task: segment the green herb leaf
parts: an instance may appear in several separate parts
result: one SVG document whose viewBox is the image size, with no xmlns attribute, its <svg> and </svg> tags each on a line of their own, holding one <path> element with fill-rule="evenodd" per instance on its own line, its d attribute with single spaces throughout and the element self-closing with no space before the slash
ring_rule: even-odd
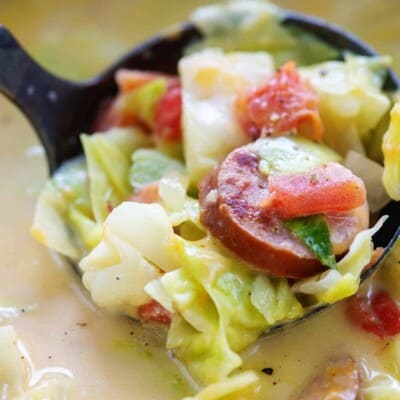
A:
<svg viewBox="0 0 400 400">
<path fill-rule="evenodd" d="M 322 264 L 330 268 L 335 269 L 336 267 L 336 261 L 334 256 L 327 223 L 325 219 L 322 215 L 316 215 L 314 216 L 310 216 L 297 218 L 284 221 L 284 224 L 289 231 L 306 245 L 316 256 Z"/>
</svg>

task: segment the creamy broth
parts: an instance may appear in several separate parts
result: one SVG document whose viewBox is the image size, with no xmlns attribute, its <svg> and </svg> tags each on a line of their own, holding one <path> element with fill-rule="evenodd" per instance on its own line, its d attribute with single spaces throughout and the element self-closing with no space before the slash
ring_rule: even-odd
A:
<svg viewBox="0 0 400 400">
<path fill-rule="evenodd" d="M 16 317 L 0 321 L 1 325 L 12 324 L 32 358 L 34 370 L 39 372 L 47 368 L 58 368 L 60 373 L 72 377 L 70 394 L 72 399 L 179 399 L 193 390 L 184 373 L 163 349 L 162 338 L 144 331 L 140 326 L 124 318 L 108 316 L 94 307 L 70 266 L 35 242 L 28 233 L 36 199 L 47 174 L 44 155 L 31 128 L 22 115 L 6 99 L 0 99 L 0 127 L 2 140 L 0 178 L 1 184 L 0 239 L 2 255 L 0 265 L 0 305 L 16 305 L 25 311 Z M 206 3 L 199 1 L 137 1 L 119 0 L 111 3 L 99 0 L 77 0 L 73 2 L 7 0 L 0 2 L 0 21 L 10 28 L 30 51 L 52 70 L 69 77 L 84 78 L 97 72 L 133 44 L 165 26 L 183 19 L 194 6 Z M 341 305 L 288 332 L 264 338 L 245 352 L 245 366 L 260 370 L 270 366 L 274 371 L 271 376 L 263 375 L 263 398 L 286 399 L 318 370 L 319 366 L 332 354 L 349 353 L 375 370 L 384 371 L 381 355 L 385 343 L 352 328 L 344 318 Z M 396 44 L 400 29 L 398 23 L 397 0 L 365 0 L 361 2 L 337 1 L 333 2 L 281 0 L 277 4 L 322 16 L 353 30 L 382 52 L 394 55 L 396 67 L 400 65 Z"/>
</svg>

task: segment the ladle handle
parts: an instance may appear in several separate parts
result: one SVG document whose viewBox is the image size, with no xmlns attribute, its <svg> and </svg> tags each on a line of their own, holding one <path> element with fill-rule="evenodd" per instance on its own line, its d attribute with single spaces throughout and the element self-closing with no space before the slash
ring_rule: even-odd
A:
<svg viewBox="0 0 400 400">
<path fill-rule="evenodd" d="M 78 83 L 74 83 L 55 77 L 36 63 L 32 59 L 8 30 L 0 24 L 0 92 L 6 96 L 19 107 L 33 125 L 45 149 L 51 172 L 60 164 L 60 150 L 60 143 L 66 142 L 61 136 L 65 130 L 71 123 L 73 117 L 75 100 L 85 87 Z"/>
</svg>

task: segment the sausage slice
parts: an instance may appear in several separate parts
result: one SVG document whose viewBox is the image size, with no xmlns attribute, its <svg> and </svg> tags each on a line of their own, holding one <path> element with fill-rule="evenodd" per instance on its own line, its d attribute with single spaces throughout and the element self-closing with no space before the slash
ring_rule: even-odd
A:
<svg viewBox="0 0 400 400">
<path fill-rule="evenodd" d="M 358 398 L 360 382 L 359 374 L 356 363 L 349 355 L 335 360 L 331 360 L 327 365 L 324 371 L 311 382 L 294 400 L 355 400 Z"/>
<path fill-rule="evenodd" d="M 259 172 L 259 159 L 252 151 L 253 143 L 239 148 L 230 153 L 219 168 L 201 182 L 200 187 L 201 222 L 208 228 L 212 235 L 218 239 L 227 247 L 243 259 L 272 274 L 278 276 L 301 279 L 314 274 L 324 269 L 312 252 L 286 229 L 280 217 L 274 212 L 264 212 L 262 205 L 270 194 L 267 177 Z M 345 239 L 348 244 L 360 230 L 365 228 L 364 224 L 359 222 L 363 219 L 350 212 L 339 215 L 328 216 L 328 223 L 332 238 L 337 242 L 334 247 L 341 252 L 346 251 L 348 247 L 340 245 L 340 241 Z M 362 213 L 368 213 L 366 207 Z M 345 228 L 345 234 L 340 232 Z"/>
</svg>

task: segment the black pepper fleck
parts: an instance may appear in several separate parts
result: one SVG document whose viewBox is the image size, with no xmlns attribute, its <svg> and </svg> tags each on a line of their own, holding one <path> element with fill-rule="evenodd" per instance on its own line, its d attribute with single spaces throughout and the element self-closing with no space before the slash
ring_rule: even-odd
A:
<svg viewBox="0 0 400 400">
<path fill-rule="evenodd" d="M 263 368 L 262 371 L 264 373 L 271 376 L 274 372 L 274 369 L 269 367 L 265 368 Z"/>
</svg>

